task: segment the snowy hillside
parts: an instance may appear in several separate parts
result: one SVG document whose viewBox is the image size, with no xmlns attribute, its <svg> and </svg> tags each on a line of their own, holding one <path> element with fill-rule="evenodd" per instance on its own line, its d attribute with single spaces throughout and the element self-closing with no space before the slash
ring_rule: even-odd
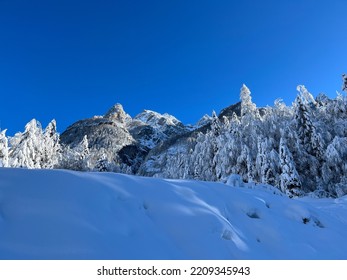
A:
<svg viewBox="0 0 347 280">
<path fill-rule="evenodd" d="M 345 235 L 347 231 L 347 197 L 335 199 L 311 199 L 307 198 L 293 199 L 278 194 L 276 189 L 261 187 L 247 188 L 248 184 L 238 187 L 219 183 L 148 178 L 110 173 L 92 173 L 56 170 L 35 170 L 0 168 L 0 259 L 7 259 L 347 259 L 347 241 Z"/>
</svg>

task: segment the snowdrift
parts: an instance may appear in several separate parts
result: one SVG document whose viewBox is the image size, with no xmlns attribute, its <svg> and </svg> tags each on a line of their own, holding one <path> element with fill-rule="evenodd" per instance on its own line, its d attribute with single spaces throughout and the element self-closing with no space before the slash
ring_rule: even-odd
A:
<svg viewBox="0 0 347 280">
<path fill-rule="evenodd" d="M 0 168 L 0 259 L 7 259 L 347 259 L 347 198 L 331 199 L 300 199 L 294 200 L 274 193 L 273 189 L 260 186 L 252 189 L 208 182 L 147 178 L 111 173 L 88 173 L 60 170 L 35 170 Z"/>
</svg>

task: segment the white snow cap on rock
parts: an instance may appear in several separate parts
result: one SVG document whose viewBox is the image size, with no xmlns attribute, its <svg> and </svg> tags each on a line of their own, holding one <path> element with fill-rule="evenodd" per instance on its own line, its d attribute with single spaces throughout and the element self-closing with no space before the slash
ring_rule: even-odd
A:
<svg viewBox="0 0 347 280">
<path fill-rule="evenodd" d="M 125 112 L 122 105 L 118 103 L 117 103 L 108 110 L 108 111 L 104 116 L 104 118 L 115 120 L 121 123 L 125 123 L 131 121 L 132 118 Z"/>
</svg>

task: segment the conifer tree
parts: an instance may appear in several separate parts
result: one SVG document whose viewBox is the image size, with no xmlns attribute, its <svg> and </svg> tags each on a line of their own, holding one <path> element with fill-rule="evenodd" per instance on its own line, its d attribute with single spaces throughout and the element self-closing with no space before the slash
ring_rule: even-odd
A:
<svg viewBox="0 0 347 280">
<path fill-rule="evenodd" d="M 59 141 L 59 136 L 57 132 L 56 124 L 56 120 L 52 120 L 47 126 L 43 134 L 42 152 L 41 161 L 41 168 L 53 168 L 58 164 L 60 156 L 61 148 Z"/>
<path fill-rule="evenodd" d="M 8 143 L 8 139 L 6 136 L 6 129 L 0 132 L 0 167 L 8 167 L 9 165 L 9 152 Z"/>
<path fill-rule="evenodd" d="M 269 184 L 276 187 L 280 186 L 280 178 L 279 180 L 280 174 L 280 163 L 279 156 L 278 152 L 274 149 L 273 148 L 269 154 L 269 159 L 270 165 L 269 169 L 265 171 L 265 181 Z"/>
<path fill-rule="evenodd" d="M 85 135 L 80 143 L 76 148 L 75 151 L 77 156 L 78 162 L 77 160 L 78 170 L 83 170 L 81 171 L 88 170 L 90 167 L 90 159 L 89 157 L 90 153 L 88 139 L 86 135 Z"/>
<path fill-rule="evenodd" d="M 223 125 L 216 114 L 214 110 L 212 114 L 211 131 L 207 133 L 208 136 L 211 154 L 211 176 L 215 177 L 216 179 L 220 179 L 221 174 L 217 175 L 218 155 L 218 151 L 220 147 L 218 143 L 219 138 L 221 138 L 222 131 L 222 127 Z"/>
<path fill-rule="evenodd" d="M 222 124 L 217 115 L 215 111 L 212 112 L 211 128 L 212 132 L 215 137 L 218 137 L 221 133 L 222 128 Z"/>
<path fill-rule="evenodd" d="M 11 166 L 14 167 L 39 168 L 41 168 L 41 161 L 43 141 L 43 137 L 41 124 L 33 118 L 25 127 L 25 131 L 22 133 L 16 133 L 14 137 L 10 140 L 11 146 L 10 152 Z"/>
<path fill-rule="evenodd" d="M 296 106 L 295 117 L 297 129 L 297 133 L 299 140 L 306 152 L 318 158 L 321 158 L 323 151 L 323 141 L 321 137 L 317 132 L 316 128 L 312 121 L 309 107 L 305 104 L 301 95 L 298 95 L 295 102 Z"/>
<path fill-rule="evenodd" d="M 346 163 L 347 159 L 347 148 L 346 150 L 347 142 L 347 138 L 343 138 L 335 136 L 332 142 L 328 146 L 325 153 L 324 158 L 325 160 L 322 169 L 322 178 L 327 191 L 331 194 L 336 194 L 336 189 L 339 184 L 347 177 L 347 167 Z"/>
<path fill-rule="evenodd" d="M 81 141 L 77 146 L 72 148 L 68 146 L 62 147 L 62 154 L 61 159 L 58 166 L 63 169 L 68 169 L 82 171 L 86 171 L 91 169 L 91 167 L 90 156 L 91 156 L 89 148 L 88 139 L 86 135 L 85 135 Z"/>
<path fill-rule="evenodd" d="M 303 103 L 309 106 L 316 106 L 316 101 L 312 95 L 306 88 L 304 85 L 299 85 L 298 87 L 297 85 L 297 90 L 299 93 L 301 99 Z"/>
<path fill-rule="evenodd" d="M 272 170 L 271 163 L 268 156 L 269 155 L 268 146 L 268 142 L 266 138 L 264 138 L 258 137 L 258 152 L 256 160 L 256 167 L 258 174 L 259 181 L 262 183 L 269 184 L 273 182 L 274 176 L 274 171 Z"/>
<path fill-rule="evenodd" d="M 243 118 L 246 117 L 245 120 L 246 121 L 248 122 L 251 119 L 255 117 L 259 117 L 259 115 L 255 104 L 252 102 L 251 93 L 247 86 L 244 83 L 243 85 L 240 92 L 241 108 L 241 119 L 245 119 Z"/>
<path fill-rule="evenodd" d="M 214 167 L 215 167 L 214 163 L 215 151 L 215 145 L 213 137 L 213 133 L 210 129 L 206 134 L 199 133 L 197 139 L 197 143 L 192 154 L 191 160 L 193 164 L 193 175 L 194 179 L 209 181 L 216 181 L 216 175 Z"/>
<path fill-rule="evenodd" d="M 343 81 L 342 90 L 347 92 L 347 76 L 345 73 L 344 75 L 343 73 L 342 78 Z"/>
<path fill-rule="evenodd" d="M 252 165 L 250 161 L 250 151 L 247 145 L 245 144 L 241 144 L 241 152 L 237 159 L 237 161 L 236 165 L 234 169 L 236 174 L 240 174 L 238 175 L 242 176 L 243 180 L 247 182 L 252 181 L 253 181 L 252 172 L 251 167 L 252 169 Z"/>
<path fill-rule="evenodd" d="M 299 194 L 301 189 L 301 183 L 299 175 L 295 167 L 295 163 L 294 163 L 292 155 L 287 146 L 284 136 L 282 136 L 280 140 L 279 153 L 281 169 L 282 171 L 280 177 L 280 185 L 281 191 L 290 195 L 291 196 Z"/>
<path fill-rule="evenodd" d="M 97 161 L 95 165 L 94 170 L 98 172 L 107 172 L 111 171 L 110 168 L 110 164 L 108 160 L 107 161 L 107 156 L 103 153 L 99 159 Z"/>
</svg>

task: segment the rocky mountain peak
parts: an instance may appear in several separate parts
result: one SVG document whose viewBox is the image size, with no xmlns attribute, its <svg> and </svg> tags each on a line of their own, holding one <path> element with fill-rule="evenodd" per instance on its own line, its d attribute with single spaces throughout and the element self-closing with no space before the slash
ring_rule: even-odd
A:
<svg viewBox="0 0 347 280">
<path fill-rule="evenodd" d="M 132 120 L 132 119 L 124 110 L 122 105 L 118 103 L 117 103 L 110 108 L 104 116 L 104 118 L 108 119 L 122 123 L 126 123 Z"/>
</svg>

